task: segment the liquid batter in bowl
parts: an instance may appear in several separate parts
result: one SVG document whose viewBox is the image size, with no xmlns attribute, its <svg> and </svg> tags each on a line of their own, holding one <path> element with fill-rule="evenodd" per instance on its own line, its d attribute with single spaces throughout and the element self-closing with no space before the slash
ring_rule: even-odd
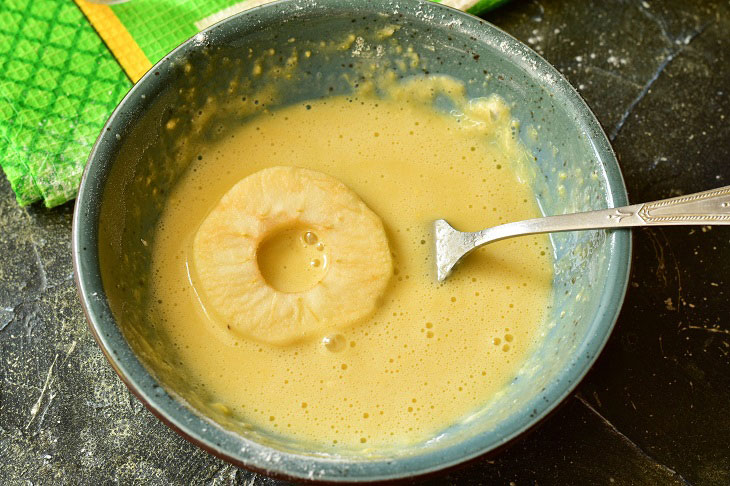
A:
<svg viewBox="0 0 730 486">
<path fill-rule="evenodd" d="M 435 278 L 431 229 L 433 219 L 444 218 L 463 230 L 474 230 L 505 222 L 540 216 L 536 200 L 522 174 L 529 163 L 527 151 L 515 138 L 514 122 L 501 99 L 475 100 L 448 114 L 423 101 L 423 92 L 436 89 L 425 82 L 381 97 L 362 93 L 348 97 L 329 97 L 265 113 L 231 129 L 224 139 L 200 149 L 194 162 L 173 190 L 158 225 L 153 252 L 152 314 L 157 327 L 174 343 L 178 362 L 202 397 L 207 396 L 218 410 L 263 431 L 313 444 L 320 450 L 382 449 L 426 441 L 478 409 L 509 384 L 541 335 L 551 295 L 552 259 L 548 237 L 540 235 L 502 241 L 470 255 L 448 281 L 440 285 Z M 385 282 L 376 299 L 364 301 L 351 291 L 330 302 L 336 308 L 327 324 L 273 340 L 248 325 L 247 317 L 278 310 L 279 297 L 306 291 L 335 269 L 372 268 L 372 254 L 363 254 L 357 243 L 339 261 L 328 254 L 328 236 L 305 224 L 280 227 L 252 248 L 260 277 L 270 288 L 261 298 L 248 300 L 254 308 L 240 308 L 234 319 L 225 302 L 236 301 L 246 289 L 231 284 L 213 299 L 196 261 L 196 238 L 236 184 L 273 167 L 300 168 L 330 177 L 352 192 L 380 223 L 390 262 L 377 278 Z M 280 190 L 274 202 L 287 207 L 290 190 Z M 240 261 L 230 261 L 230 271 L 238 275 Z M 359 317 L 338 323 L 337 314 Z M 358 238 L 354 227 L 338 228 Z"/>
</svg>

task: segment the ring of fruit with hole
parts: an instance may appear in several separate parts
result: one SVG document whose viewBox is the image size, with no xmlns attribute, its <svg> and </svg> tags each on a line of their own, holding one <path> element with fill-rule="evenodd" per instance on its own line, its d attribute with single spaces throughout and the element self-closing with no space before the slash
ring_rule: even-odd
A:
<svg viewBox="0 0 730 486">
<path fill-rule="evenodd" d="M 228 191 L 203 222 L 194 238 L 193 251 L 196 277 L 194 283 L 209 303 L 208 313 L 240 336 L 272 344 L 285 344 L 311 335 L 319 331 L 345 327 L 356 323 L 373 313 L 393 272 L 390 250 L 382 222 L 353 191 L 333 177 L 307 169 L 277 166 L 261 170 L 245 178 Z"/>
</svg>

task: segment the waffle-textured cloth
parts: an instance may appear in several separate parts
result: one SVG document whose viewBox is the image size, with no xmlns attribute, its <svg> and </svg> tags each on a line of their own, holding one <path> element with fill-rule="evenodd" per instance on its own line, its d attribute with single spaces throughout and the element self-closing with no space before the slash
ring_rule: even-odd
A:
<svg viewBox="0 0 730 486">
<path fill-rule="evenodd" d="M 21 206 L 43 199 L 47 207 L 59 205 L 75 197 L 87 156 L 105 120 L 125 93 L 151 66 L 184 40 L 225 17 L 273 0 L 134 0 L 109 6 L 84 0 L 20 0 L 0 0 L 0 162 Z M 434 0 L 478 14 L 495 7 L 507 0 Z"/>
<path fill-rule="evenodd" d="M 73 2 L 60 0 L 1 0 L 0 5 L 0 162 L 21 206 L 42 199 L 48 207 L 55 206 L 75 197 L 85 160 L 105 120 L 118 101 L 132 84 Z"/>
</svg>

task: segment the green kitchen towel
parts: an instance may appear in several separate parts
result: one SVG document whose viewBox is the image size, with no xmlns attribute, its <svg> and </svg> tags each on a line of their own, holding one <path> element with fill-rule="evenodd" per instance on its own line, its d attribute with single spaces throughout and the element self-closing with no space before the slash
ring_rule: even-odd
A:
<svg viewBox="0 0 730 486">
<path fill-rule="evenodd" d="M 117 103 L 132 84 L 79 10 L 70 0 L 3 0 L 0 4 L 0 162 L 21 206 L 43 199 L 47 207 L 56 206 L 75 197 L 86 158 L 104 122 Z"/>
</svg>

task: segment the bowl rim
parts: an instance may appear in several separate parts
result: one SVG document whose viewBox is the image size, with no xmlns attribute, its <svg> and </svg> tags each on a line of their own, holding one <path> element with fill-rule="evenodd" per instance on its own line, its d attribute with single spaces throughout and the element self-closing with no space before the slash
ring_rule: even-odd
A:
<svg viewBox="0 0 730 486">
<path fill-rule="evenodd" d="M 180 400 L 161 387 L 129 347 L 111 312 L 102 286 L 98 250 L 99 217 L 104 184 L 112 163 L 104 155 L 117 152 L 122 143 L 117 131 L 133 123 L 134 113 L 131 109 L 146 92 L 159 92 L 170 66 L 178 59 L 205 44 L 209 36 L 247 22 L 256 15 L 276 21 L 293 12 L 312 12 L 327 15 L 333 8 L 365 14 L 379 12 L 393 13 L 394 9 L 433 14 L 447 14 L 460 20 L 453 28 L 476 38 L 474 42 L 499 48 L 511 62 L 515 62 L 538 78 L 541 85 L 549 87 L 563 96 L 579 119 L 602 164 L 609 190 L 608 200 L 614 207 L 628 204 L 626 189 L 615 154 L 602 127 L 583 99 L 562 74 L 532 49 L 492 24 L 461 11 L 428 0 L 405 0 L 398 6 L 387 0 L 341 0 L 319 3 L 306 0 L 280 0 L 255 7 L 228 18 L 191 37 L 160 60 L 131 88 L 109 117 L 90 152 L 82 178 L 74 210 L 72 232 L 72 252 L 74 275 L 78 293 L 90 331 L 115 372 L 134 395 L 162 422 L 195 445 L 235 465 L 280 478 L 342 483 L 392 480 L 434 473 L 494 452 L 515 440 L 548 416 L 570 395 L 592 366 L 605 345 L 614 327 L 622 306 L 628 284 L 632 250 L 631 230 L 610 231 L 607 238 L 611 248 L 605 286 L 592 329 L 595 333 L 586 339 L 576 353 L 577 357 L 560 379 L 550 385 L 544 394 L 547 405 L 527 419 L 497 442 L 485 443 L 481 434 L 437 451 L 394 459 L 359 462 L 282 452 L 227 432 L 194 412 Z"/>
</svg>

